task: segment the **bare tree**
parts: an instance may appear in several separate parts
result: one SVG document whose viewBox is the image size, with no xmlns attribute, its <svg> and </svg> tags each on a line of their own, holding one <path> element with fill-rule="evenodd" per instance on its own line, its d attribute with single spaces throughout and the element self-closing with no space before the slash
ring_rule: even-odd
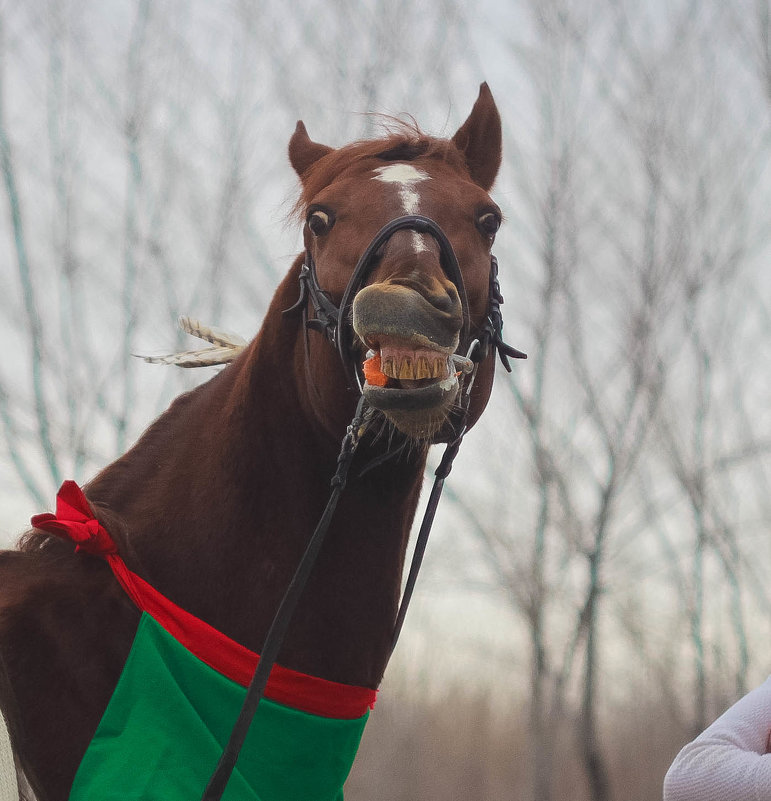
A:
<svg viewBox="0 0 771 801">
<path fill-rule="evenodd" d="M 738 118 L 729 110 L 737 80 L 746 92 L 752 77 L 726 70 L 722 59 L 735 46 L 729 24 L 733 14 L 717 4 L 671 6 L 664 21 L 645 7 L 601 2 L 576 4 L 555 1 L 532 5 L 533 43 L 509 42 L 528 72 L 539 117 L 535 134 L 516 130 L 507 141 L 519 203 L 512 208 L 520 255 L 527 246 L 524 274 L 503 276 L 506 284 L 515 281 L 524 300 L 516 326 L 528 323 L 530 361 L 513 373 L 508 388 L 526 434 L 517 440 L 529 466 L 515 481 L 516 499 L 487 516 L 466 499 L 462 506 L 487 557 L 490 578 L 521 615 L 530 636 L 530 713 L 532 797 L 541 801 L 553 798 L 555 726 L 568 707 L 576 722 L 576 750 L 583 760 L 590 799 L 614 798 L 602 722 L 603 686 L 608 684 L 605 637 L 621 597 L 631 592 L 642 563 L 629 552 L 657 553 L 673 582 L 661 591 L 683 599 L 694 654 L 696 727 L 706 714 L 710 666 L 706 634 L 719 608 L 705 603 L 707 583 L 722 577 L 733 639 L 736 691 L 746 685 L 750 654 L 745 614 L 748 559 L 739 533 L 748 516 L 731 513 L 723 499 L 748 471 L 758 477 L 755 505 L 769 490 L 761 469 L 769 438 L 751 419 L 759 398 L 730 388 L 753 386 L 756 365 L 736 369 L 736 348 L 763 313 L 758 253 L 768 253 L 768 216 L 760 177 L 769 165 L 767 117 Z M 681 565 L 683 532 L 674 540 L 663 534 L 680 516 L 681 503 L 690 506 L 693 526 L 690 570 Z M 626 617 L 622 626 L 644 653 L 645 628 Z M 669 698 L 679 698 L 679 685 L 662 673 Z M 691 446 L 684 450 L 684 432 L 691 431 Z"/>
<path fill-rule="evenodd" d="M 297 243 L 280 227 L 294 183 L 285 158 L 286 141 L 298 117 L 305 114 L 334 145 L 365 134 L 377 121 L 365 112 L 438 107 L 434 115 L 443 121 L 465 35 L 460 6 L 451 0 L 426 9 L 417 28 L 403 9 L 380 1 L 361 7 L 343 2 L 333 15 L 308 1 L 289 16 L 267 3 L 236 4 L 225 13 L 206 4 L 136 2 L 122 8 L 123 24 L 116 29 L 103 11 L 87 3 L 67 10 L 51 0 L 0 7 L 3 61 L 0 127 L 4 203 L 2 237 L 11 249 L 19 302 L 0 306 L 11 330 L 22 330 L 27 354 L 17 365 L 0 368 L 0 404 L 9 464 L 37 505 L 43 505 L 66 474 L 80 479 L 129 445 L 141 427 L 178 390 L 201 378 L 156 371 L 152 376 L 131 354 L 174 345 L 176 317 L 189 312 L 250 334 L 255 331 L 267 299 Z M 433 79 L 416 83 L 405 69 L 388 79 L 393 62 L 411 58 L 417 71 L 430 63 Z M 45 99 L 43 118 L 24 105 L 23 84 Z"/>
</svg>

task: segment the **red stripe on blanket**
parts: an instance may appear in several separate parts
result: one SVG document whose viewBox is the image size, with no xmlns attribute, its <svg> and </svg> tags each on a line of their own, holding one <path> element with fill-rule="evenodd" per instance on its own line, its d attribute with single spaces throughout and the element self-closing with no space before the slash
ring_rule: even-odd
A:
<svg viewBox="0 0 771 801">
<path fill-rule="evenodd" d="M 203 662 L 242 686 L 248 685 L 259 661 L 259 656 L 175 604 L 126 566 L 109 534 L 95 517 L 85 496 L 75 482 L 65 481 L 58 492 L 56 514 L 35 515 L 31 521 L 33 526 L 77 543 L 77 548 L 106 559 L 117 580 L 138 608 L 148 613 L 176 639 Z M 272 700 L 298 710 L 330 718 L 351 719 L 360 717 L 373 707 L 376 699 L 376 690 L 333 682 L 275 665 L 267 683 L 265 695 Z"/>
</svg>

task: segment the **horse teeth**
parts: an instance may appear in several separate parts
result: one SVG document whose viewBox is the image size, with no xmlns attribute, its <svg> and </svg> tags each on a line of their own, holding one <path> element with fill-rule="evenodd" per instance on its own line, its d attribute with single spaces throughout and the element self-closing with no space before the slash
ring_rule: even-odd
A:
<svg viewBox="0 0 771 801">
<path fill-rule="evenodd" d="M 403 350 L 381 349 L 381 370 L 384 375 L 397 380 L 417 380 L 442 379 L 451 374 L 448 357 L 433 353 L 424 348 L 413 352 Z"/>
</svg>

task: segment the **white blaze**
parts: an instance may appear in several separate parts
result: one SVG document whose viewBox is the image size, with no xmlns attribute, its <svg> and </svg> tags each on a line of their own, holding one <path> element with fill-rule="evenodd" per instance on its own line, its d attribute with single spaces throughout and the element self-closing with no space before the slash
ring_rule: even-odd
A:
<svg viewBox="0 0 771 801">
<path fill-rule="evenodd" d="M 387 183 L 396 185 L 404 213 L 412 215 L 419 213 L 420 195 L 416 188 L 417 184 L 430 179 L 429 175 L 409 164 L 396 163 L 380 167 L 373 171 L 377 174 L 375 179 Z M 416 253 L 427 250 L 422 235 L 413 232 L 413 246 Z"/>
</svg>

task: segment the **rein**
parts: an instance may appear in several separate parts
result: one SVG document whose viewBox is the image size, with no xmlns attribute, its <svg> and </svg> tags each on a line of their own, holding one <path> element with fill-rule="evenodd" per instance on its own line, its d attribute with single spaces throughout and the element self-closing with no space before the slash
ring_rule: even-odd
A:
<svg viewBox="0 0 771 801">
<path fill-rule="evenodd" d="M 366 429 L 368 405 L 362 393 L 362 378 L 353 355 L 353 333 L 350 321 L 353 300 L 372 268 L 382 247 L 395 232 L 406 229 L 431 234 L 439 244 L 442 267 L 458 291 L 464 312 L 463 338 L 468 339 L 470 326 L 466 290 L 456 255 L 445 233 L 435 221 L 419 215 L 408 215 L 389 221 L 375 236 L 360 258 L 348 283 L 338 309 L 318 283 L 313 258 L 308 250 L 300 274 L 300 299 L 283 314 L 303 313 L 304 328 L 320 331 L 339 352 L 349 380 L 353 379 L 360 395 L 355 414 L 342 441 L 335 474 L 330 483 L 330 497 L 275 615 L 262 648 L 258 665 L 247 689 L 243 704 L 219 761 L 200 801 L 221 801 L 278 655 L 292 617 L 319 553 L 341 494 L 345 488 L 349 469 L 359 442 Z M 498 261 L 491 255 L 488 312 L 481 336 L 470 343 L 466 357 L 474 363 L 473 369 L 461 388 L 459 417 L 453 427 L 454 435 L 447 444 L 441 460 L 435 472 L 435 479 L 416 542 L 409 572 L 396 617 L 391 647 L 392 654 L 398 640 L 414 590 L 445 480 L 449 474 L 465 433 L 471 392 L 479 365 L 488 355 L 490 346 L 494 347 L 507 371 L 512 371 L 507 357 L 526 358 L 525 354 L 506 344 L 502 338 L 503 323 L 500 308 L 503 301 L 498 280 Z M 314 308 L 315 318 L 307 318 L 308 301 Z"/>
</svg>

